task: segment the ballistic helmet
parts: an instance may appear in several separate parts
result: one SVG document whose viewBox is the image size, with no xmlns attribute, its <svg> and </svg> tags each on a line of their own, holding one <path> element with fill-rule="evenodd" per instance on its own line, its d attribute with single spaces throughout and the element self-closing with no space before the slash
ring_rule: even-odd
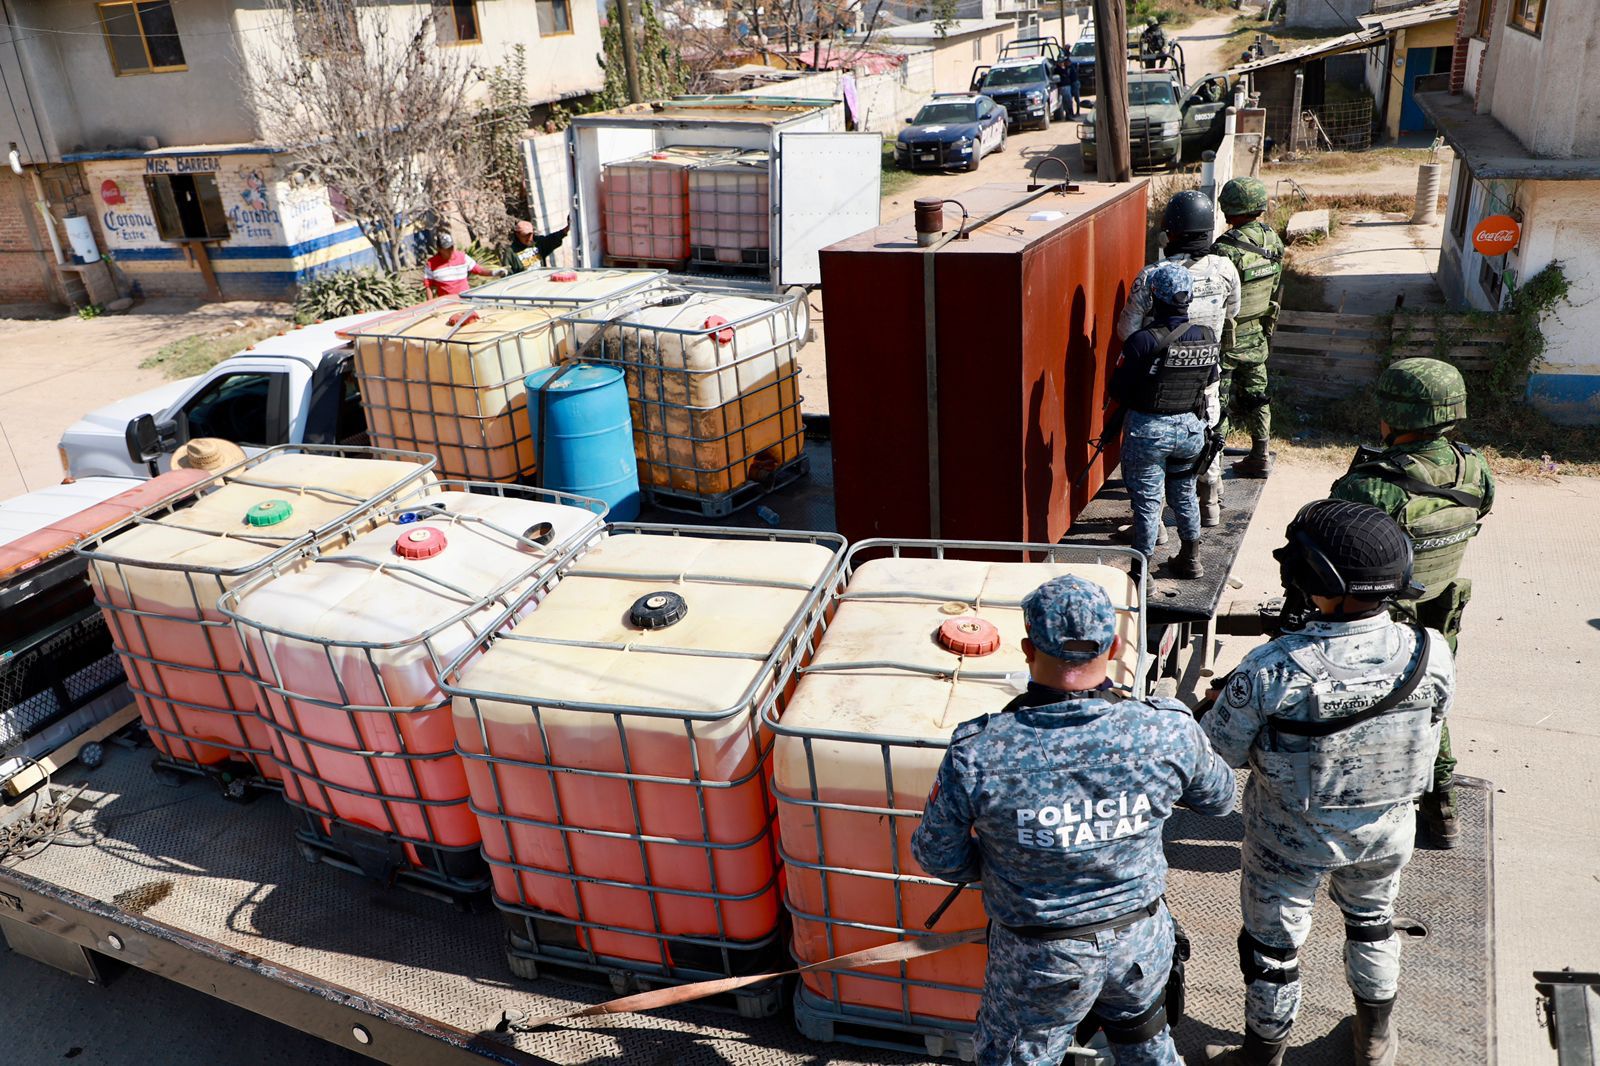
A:
<svg viewBox="0 0 1600 1066">
<path fill-rule="evenodd" d="M 1443 432 L 1454 423 L 1467 418 L 1466 387 L 1460 371 L 1448 363 L 1432 358 L 1418 357 L 1399 360 L 1385 369 L 1377 380 L 1376 397 L 1379 416 L 1393 430 L 1405 432 L 1432 430 Z"/>
<path fill-rule="evenodd" d="M 1163 219 L 1163 229 L 1170 241 L 1179 241 L 1186 238 L 1203 237 L 1209 240 L 1214 230 L 1215 214 L 1211 199 L 1204 193 L 1198 190 L 1186 190 L 1173 195 L 1166 208 Z"/>
<path fill-rule="evenodd" d="M 1192 298 L 1192 277 L 1188 269 L 1172 261 L 1162 261 L 1152 272 L 1150 279 L 1151 293 L 1155 300 L 1179 308 L 1188 307 Z"/>
<path fill-rule="evenodd" d="M 1224 186 L 1219 196 L 1218 202 L 1225 215 L 1235 216 L 1258 215 L 1266 210 L 1268 203 L 1268 191 L 1264 182 L 1257 178 L 1245 177 L 1230 179 Z"/>
<path fill-rule="evenodd" d="M 1280 564 L 1280 575 L 1285 589 L 1296 589 L 1309 596 L 1348 597 L 1378 602 L 1420 594 L 1413 584 L 1413 550 L 1411 541 L 1394 519 L 1374 505 L 1325 498 L 1308 504 L 1299 511 L 1286 531 L 1286 544 L 1272 553 Z"/>
</svg>

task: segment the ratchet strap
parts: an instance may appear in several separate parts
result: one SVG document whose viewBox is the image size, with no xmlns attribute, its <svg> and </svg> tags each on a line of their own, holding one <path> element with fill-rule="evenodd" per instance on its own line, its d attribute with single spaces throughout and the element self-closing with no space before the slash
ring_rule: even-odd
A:
<svg viewBox="0 0 1600 1066">
<path fill-rule="evenodd" d="M 648 991 L 557 1014 L 531 1017 L 510 1008 L 503 1012 L 497 1031 L 532 1031 L 561 1021 L 623 1013 L 636 1013 L 685 1003 L 790 976 L 809 973 L 845 971 L 886 964 L 904 962 L 936 954 L 955 947 L 983 942 L 987 936 L 987 927 L 957 932 L 933 934 L 873 947 L 783 971 L 723 978 Z"/>
</svg>

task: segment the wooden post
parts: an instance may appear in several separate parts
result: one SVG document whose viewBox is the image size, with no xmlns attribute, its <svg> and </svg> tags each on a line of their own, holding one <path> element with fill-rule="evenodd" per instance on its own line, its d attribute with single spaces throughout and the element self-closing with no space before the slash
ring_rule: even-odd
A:
<svg viewBox="0 0 1600 1066">
<path fill-rule="evenodd" d="M 628 95 L 631 103 L 642 103 L 642 98 L 637 65 L 631 3 L 627 0 L 617 0 L 619 29 Z"/>
<path fill-rule="evenodd" d="M 1298 155 L 1301 138 L 1302 121 L 1301 116 L 1303 97 L 1304 73 L 1303 67 L 1297 67 L 1295 71 L 1289 131 L 1289 153 L 1292 158 Z"/>
<path fill-rule="evenodd" d="M 1123 0 L 1095 0 L 1095 12 L 1097 80 L 1095 106 L 1098 180 L 1127 183 L 1132 177 L 1129 133 L 1126 14 Z"/>
</svg>

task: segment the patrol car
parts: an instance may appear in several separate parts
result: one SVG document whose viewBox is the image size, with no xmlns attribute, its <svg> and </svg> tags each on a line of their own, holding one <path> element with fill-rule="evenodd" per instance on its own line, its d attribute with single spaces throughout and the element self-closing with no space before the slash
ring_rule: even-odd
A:
<svg viewBox="0 0 1600 1066">
<path fill-rule="evenodd" d="M 1062 115 L 1060 76 L 1053 72 L 1049 60 L 1041 57 L 1000 60 L 991 67 L 979 67 L 974 73 L 972 91 L 985 95 L 1004 108 L 1011 124 L 1020 128 L 1026 124 L 1041 130 L 1048 129 L 1052 118 Z"/>
<path fill-rule="evenodd" d="M 895 146 L 896 164 L 907 170 L 961 168 L 971 171 L 978 170 L 983 155 L 1003 149 L 1007 133 L 1006 111 L 987 96 L 967 93 L 963 94 L 938 94 L 916 114 L 899 134 Z"/>
</svg>

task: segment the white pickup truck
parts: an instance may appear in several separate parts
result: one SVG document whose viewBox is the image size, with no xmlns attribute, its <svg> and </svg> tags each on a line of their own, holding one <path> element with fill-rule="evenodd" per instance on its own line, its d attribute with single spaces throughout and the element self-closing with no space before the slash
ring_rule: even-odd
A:
<svg viewBox="0 0 1600 1066">
<path fill-rule="evenodd" d="M 73 479 L 104 476 L 145 479 L 168 469 L 175 452 L 193 437 L 218 437 L 234 441 L 252 455 L 269 446 L 288 443 L 365 444 L 366 425 L 353 366 L 352 347 L 338 332 L 379 316 L 365 313 L 298 328 L 263 340 L 221 362 L 203 375 L 176 381 L 92 411 L 66 430 L 59 443 L 64 475 Z"/>
</svg>

